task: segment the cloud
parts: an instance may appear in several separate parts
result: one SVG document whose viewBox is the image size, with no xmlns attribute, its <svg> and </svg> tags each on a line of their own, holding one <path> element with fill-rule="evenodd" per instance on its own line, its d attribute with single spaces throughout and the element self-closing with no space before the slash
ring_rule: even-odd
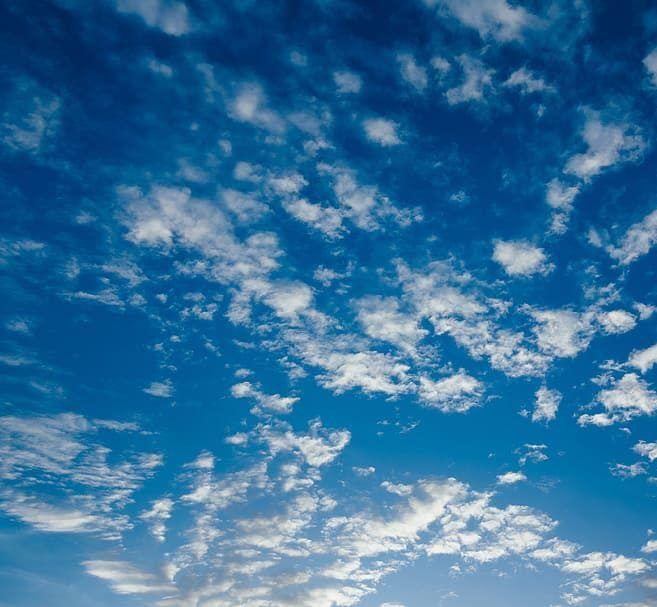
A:
<svg viewBox="0 0 657 607">
<path fill-rule="evenodd" d="M 501 485 L 510 485 L 519 483 L 528 480 L 525 474 L 521 472 L 515 472 L 511 471 L 500 475 L 497 478 L 497 483 Z"/>
<path fill-rule="evenodd" d="M 616 246 L 609 246 L 607 250 L 610 256 L 622 265 L 628 265 L 632 263 L 649 252 L 657 242 L 657 209 L 650 213 L 642 220 L 632 225 L 625 233 Z"/>
<path fill-rule="evenodd" d="M 653 85 L 657 87 L 657 48 L 654 48 L 643 60 L 643 64 L 651 79 Z"/>
<path fill-rule="evenodd" d="M 538 422 L 543 421 L 548 422 L 555 419 L 562 397 L 559 391 L 549 389 L 542 385 L 535 393 L 536 402 L 534 410 L 532 414 L 532 421 Z"/>
<path fill-rule="evenodd" d="M 362 78 L 357 73 L 350 71 L 337 71 L 333 73 L 334 82 L 338 93 L 343 95 L 348 94 L 356 94 L 360 92 L 362 88 Z"/>
<path fill-rule="evenodd" d="M 625 123 L 603 121 L 599 113 L 591 110 L 587 110 L 585 123 L 582 133 L 582 137 L 587 146 L 587 151 L 570 156 L 563 171 L 586 181 L 599 174 L 606 168 L 622 163 L 638 160 L 642 155 L 646 147 L 646 143 L 636 127 Z"/>
<path fill-rule="evenodd" d="M 400 53 L 396 56 L 400 67 L 400 72 L 403 80 L 413 88 L 416 92 L 420 93 L 424 92 L 428 84 L 428 79 L 426 69 L 418 64 L 412 54 L 408 53 Z"/>
<path fill-rule="evenodd" d="M 650 540 L 641 548 L 641 552 L 645 553 L 650 554 L 657 552 L 657 540 Z"/>
<path fill-rule="evenodd" d="M 190 32 L 189 12 L 185 3 L 174 0 L 115 0 L 116 9 L 122 13 L 138 15 L 150 27 L 160 29 L 165 33 L 174 36 L 181 36 Z"/>
<path fill-rule="evenodd" d="M 155 381 L 150 384 L 142 389 L 142 391 L 154 397 L 163 398 L 172 398 L 174 394 L 174 387 L 170 380 L 166 380 L 159 382 L 160 381 Z"/>
<path fill-rule="evenodd" d="M 627 363 L 627 364 L 644 373 L 650 371 L 657 362 L 657 344 L 643 350 L 633 350 Z"/>
<path fill-rule="evenodd" d="M 431 6 L 437 4 L 446 8 L 462 25 L 476 30 L 483 39 L 490 38 L 503 42 L 507 42 L 515 40 L 521 40 L 526 29 L 537 27 L 540 23 L 539 19 L 520 6 L 510 4 L 505 0 L 424 0 Z"/>
<path fill-rule="evenodd" d="M 140 519 L 146 522 L 152 535 L 160 542 L 164 542 L 166 535 L 166 523 L 171 517 L 174 504 L 173 500 L 169 498 L 162 498 L 152 502 L 150 509 L 143 511 L 139 516 Z"/>
<path fill-rule="evenodd" d="M 620 334 L 628 332 L 635 328 L 636 324 L 636 317 L 630 313 L 624 310 L 612 310 L 599 313 L 597 317 L 598 322 L 600 323 L 605 334 Z"/>
<path fill-rule="evenodd" d="M 88 574 L 108 582 L 115 593 L 120 594 L 155 594 L 176 593 L 176 587 L 150 573 L 144 573 L 125 561 L 107 560 L 91 560 L 82 563 Z"/>
<path fill-rule="evenodd" d="M 285 123 L 278 113 L 269 108 L 266 96 L 261 85 L 254 83 L 245 83 L 239 87 L 236 94 L 228 103 L 229 114 L 234 120 L 250 124 L 259 128 L 262 128 L 275 134 L 281 134 L 285 129 Z"/>
<path fill-rule="evenodd" d="M 613 382 L 612 386 L 599 392 L 597 396 L 598 402 L 603 405 L 605 411 L 601 413 L 581 415 L 578 419 L 579 425 L 588 425 L 607 426 L 619 422 L 626 422 L 638 416 L 647 415 L 653 415 L 657 410 L 657 393 L 650 389 L 645 381 L 641 379 L 634 373 L 626 373 L 619 379 Z"/>
<path fill-rule="evenodd" d="M 537 323 L 533 329 L 537 337 L 537 342 L 540 349 L 551 356 L 569 358 L 573 358 L 581 351 L 587 349 L 593 337 L 594 333 L 591 323 L 591 313 L 579 313 L 568 309 L 548 310 L 531 310 L 527 312 Z"/>
<path fill-rule="evenodd" d="M 137 428 L 134 424 L 103 420 L 92 421 L 70 412 L 57 415 L 0 417 L 0 476 L 3 480 L 3 489 L 0 493 L 0 508 L 10 515 L 42 531 L 57 533 L 94 533 L 107 540 L 117 539 L 133 525 L 122 511 L 134 493 L 162 464 L 162 456 L 152 453 L 115 454 L 103 444 L 93 441 L 91 437 L 103 431 L 116 432 L 134 432 Z"/>
<path fill-rule="evenodd" d="M 458 61 L 463 71 L 464 79 L 461 85 L 450 89 L 445 94 L 446 98 L 449 105 L 454 105 L 471 101 L 482 101 L 488 89 L 492 88 L 492 77 L 495 70 L 489 69 L 479 60 L 463 54 L 458 57 Z"/>
<path fill-rule="evenodd" d="M 555 89 L 546 83 L 544 79 L 537 76 L 531 71 L 524 67 L 522 67 L 512 72 L 503 85 L 508 88 L 517 88 L 524 95 L 540 92 L 551 92 Z"/>
<path fill-rule="evenodd" d="M 259 390 L 249 382 L 242 382 L 231 386 L 231 395 L 236 398 L 247 398 L 255 400 L 257 404 L 252 411 L 252 413 L 259 413 L 263 411 L 268 411 L 285 414 L 291 412 L 294 404 L 300 399 L 296 397 L 283 397 L 278 394 L 269 395 Z"/>
<path fill-rule="evenodd" d="M 29 80 L 15 82 L 13 89 L 7 93 L 5 102 L 9 107 L 2 116 L 0 124 L 0 137 L 3 144 L 12 150 L 37 155 L 42 152 L 53 139 L 59 131 L 62 100 L 58 97 Z"/>
<path fill-rule="evenodd" d="M 401 144 L 402 142 L 398 134 L 398 124 L 393 121 L 381 118 L 371 118 L 363 121 L 363 127 L 367 138 L 371 141 L 385 147 L 393 146 Z"/>
<path fill-rule="evenodd" d="M 639 462 L 629 465 L 617 463 L 610 466 L 610 471 L 612 475 L 622 478 L 634 478 L 634 477 L 646 474 L 646 467 L 644 462 Z"/>
<path fill-rule="evenodd" d="M 537 273 L 544 274 L 549 272 L 553 269 L 553 265 L 549 262 L 544 250 L 525 241 L 506 241 L 498 240 L 494 242 L 493 260 L 502 265 L 506 273 L 511 276 L 518 276 L 527 277 Z"/>
<path fill-rule="evenodd" d="M 399 302 L 393 298 L 384 298 L 376 296 L 368 296 L 357 301 L 356 306 L 358 319 L 366 334 L 374 339 L 381 340 L 395 345 L 405 352 L 413 354 L 418 343 L 427 335 L 427 331 L 419 327 L 417 319 L 409 314 L 404 314 L 399 308 Z"/>
<path fill-rule="evenodd" d="M 421 377 L 418 393 L 419 398 L 427 405 L 448 413 L 454 412 L 463 413 L 474 407 L 479 405 L 483 392 L 483 384 L 462 370 L 457 373 L 448 377 L 435 381 L 425 377 Z"/>
<path fill-rule="evenodd" d="M 645 441 L 640 441 L 634 445 L 633 450 L 636 453 L 644 457 L 646 457 L 652 462 L 657 460 L 657 442 L 650 443 Z"/>
</svg>

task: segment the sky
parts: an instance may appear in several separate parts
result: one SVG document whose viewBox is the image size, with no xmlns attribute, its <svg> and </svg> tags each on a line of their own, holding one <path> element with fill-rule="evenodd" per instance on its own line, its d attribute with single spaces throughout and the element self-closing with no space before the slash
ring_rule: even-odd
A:
<svg viewBox="0 0 657 607">
<path fill-rule="evenodd" d="M 0 3 L 0 189 L 0 607 L 657 607 L 657 194 L 657 6 L 647 1 L 407 0 L 399 3 L 332 0 L 10 0 Z"/>
</svg>

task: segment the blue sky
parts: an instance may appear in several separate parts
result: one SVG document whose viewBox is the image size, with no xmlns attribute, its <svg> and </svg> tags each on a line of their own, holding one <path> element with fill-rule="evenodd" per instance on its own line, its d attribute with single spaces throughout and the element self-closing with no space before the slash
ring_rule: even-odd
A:
<svg viewBox="0 0 657 607">
<path fill-rule="evenodd" d="M 3 94 L 0 98 L 0 276 L 3 296 L 0 300 L 0 605 L 67 607 L 521 607 L 531 606 L 654 607 L 657 603 L 657 289 L 657 199 L 654 192 L 657 91 L 657 10 L 648 2 L 460 0 L 256 2 L 248 0 L 5 1 L 0 8 Z"/>
</svg>

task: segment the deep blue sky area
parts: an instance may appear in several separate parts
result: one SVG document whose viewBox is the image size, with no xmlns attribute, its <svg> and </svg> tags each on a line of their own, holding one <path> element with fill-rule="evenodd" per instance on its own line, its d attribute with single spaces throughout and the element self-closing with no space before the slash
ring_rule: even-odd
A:
<svg viewBox="0 0 657 607">
<path fill-rule="evenodd" d="M 657 8 L 650 2 L 471 0 L 410 0 L 403 2 L 204 0 L 8 1 L 0 3 L 0 370 L 0 607 L 657 607 L 657 189 Z"/>
</svg>

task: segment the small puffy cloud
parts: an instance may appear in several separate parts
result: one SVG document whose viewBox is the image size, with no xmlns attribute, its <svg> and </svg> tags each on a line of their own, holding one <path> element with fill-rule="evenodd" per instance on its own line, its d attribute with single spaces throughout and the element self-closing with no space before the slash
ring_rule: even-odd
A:
<svg viewBox="0 0 657 607">
<path fill-rule="evenodd" d="M 435 381 L 421 376 L 418 391 L 419 398 L 427 405 L 448 413 L 452 412 L 463 413 L 474 407 L 479 405 L 483 392 L 483 386 L 480 381 L 461 370 L 454 375 Z"/>
<path fill-rule="evenodd" d="M 503 42 L 522 39 L 524 31 L 529 28 L 534 28 L 540 25 L 540 20 L 522 6 L 515 4 L 511 4 L 506 0 L 424 0 L 428 5 L 433 6 L 437 4 L 446 8 L 462 25 L 476 30 L 483 39 L 491 38 Z"/>
<path fill-rule="evenodd" d="M 587 147 L 585 152 L 576 154 L 570 157 L 564 168 L 565 173 L 574 175 L 584 181 L 588 181 L 606 168 L 622 163 L 639 159 L 646 147 L 646 143 L 635 126 L 624 123 L 604 122 L 598 112 L 587 110 L 586 115 L 586 121 L 582 133 L 582 137 Z"/>
<path fill-rule="evenodd" d="M 399 145 L 401 140 L 398 134 L 398 124 L 393 121 L 381 118 L 372 118 L 363 121 L 363 127 L 366 135 L 369 140 L 384 147 Z"/>
<path fill-rule="evenodd" d="M 229 103 L 229 114 L 234 120 L 251 124 L 274 133 L 280 133 L 285 129 L 285 125 L 281 117 L 273 110 L 269 108 L 266 96 L 261 86 L 256 83 L 246 83 L 241 86 L 234 97 Z"/>
<path fill-rule="evenodd" d="M 643 60 L 643 64 L 651 79 L 653 85 L 657 87 L 657 48 L 654 48 Z"/>
<path fill-rule="evenodd" d="M 626 373 L 609 388 L 602 390 L 597 397 L 598 402 L 604 406 L 604 412 L 593 414 L 583 414 L 578 419 L 579 425 L 587 425 L 608 426 L 618 422 L 625 422 L 642 415 L 653 415 L 657 410 L 657 393 L 650 389 L 645 381 L 641 379 L 634 373 Z"/>
<path fill-rule="evenodd" d="M 607 250 L 610 256 L 618 261 L 622 265 L 628 265 L 649 252 L 657 243 L 657 209 L 655 209 L 642 220 L 632 225 L 626 232 L 621 239 L 618 245 L 608 247 Z"/>
<path fill-rule="evenodd" d="M 580 190 L 580 186 L 576 185 L 568 186 L 558 179 L 555 178 L 549 182 L 546 194 L 546 201 L 550 207 L 554 209 L 565 210 L 570 209 L 575 198 Z"/>
<path fill-rule="evenodd" d="M 371 475 L 376 472 L 376 468 L 373 466 L 366 467 L 353 467 L 352 470 L 357 476 L 362 477 L 366 477 Z"/>
<path fill-rule="evenodd" d="M 531 71 L 524 67 L 521 67 L 513 72 L 502 85 L 509 88 L 516 88 L 520 90 L 522 94 L 526 95 L 538 92 L 553 91 L 552 87 L 545 82 L 544 79 L 537 76 Z"/>
<path fill-rule="evenodd" d="M 221 199 L 228 210 L 233 213 L 240 223 L 250 223 L 259 219 L 268 212 L 268 206 L 259 201 L 252 195 L 248 195 L 233 189 L 223 189 L 221 192 Z"/>
<path fill-rule="evenodd" d="M 397 55 L 397 60 L 400 66 L 400 72 L 403 80 L 411 86 L 416 92 L 421 93 L 427 88 L 428 80 L 426 69 L 418 64 L 413 55 L 408 53 L 401 53 Z"/>
<path fill-rule="evenodd" d="M 482 101 L 487 90 L 492 87 L 492 78 L 494 70 L 489 69 L 479 60 L 466 55 L 462 55 L 457 59 L 462 68 L 464 77 L 463 81 L 459 86 L 449 89 L 445 94 L 448 104 L 451 105 L 472 101 Z"/>
<path fill-rule="evenodd" d="M 263 409 L 277 413 L 290 413 L 294 404 L 300 399 L 296 397 L 284 397 L 278 394 L 267 394 L 258 389 L 251 382 L 242 382 L 232 386 L 231 391 L 232 396 L 236 398 L 248 398 L 254 400 L 257 404 L 252 412 L 257 413 Z"/>
<path fill-rule="evenodd" d="M 590 320 L 589 315 L 566 309 L 559 309 L 555 310 L 530 310 L 529 313 L 537 323 L 533 330 L 536 335 L 539 348 L 548 355 L 556 357 L 573 358 L 580 352 L 588 348 L 594 333 Z"/>
<path fill-rule="evenodd" d="M 439 56 L 434 56 L 430 62 L 433 69 L 437 71 L 441 75 L 446 74 L 451 68 L 451 64 L 446 58 Z"/>
<path fill-rule="evenodd" d="M 648 540 L 641 549 L 641 552 L 648 554 L 651 554 L 657 552 L 657 540 Z"/>
<path fill-rule="evenodd" d="M 413 486 L 411 485 L 400 483 L 393 483 L 389 481 L 383 481 L 380 486 L 388 492 L 400 496 L 406 496 L 410 495 L 413 491 Z"/>
<path fill-rule="evenodd" d="M 189 12 L 185 3 L 174 0 L 116 0 L 116 10 L 122 13 L 138 15 L 148 26 L 162 30 L 165 33 L 174 36 L 180 36 L 190 32 Z"/>
<path fill-rule="evenodd" d="M 633 329 L 636 325 L 636 317 L 630 313 L 624 310 L 612 310 L 599 313 L 597 319 L 601 326 L 605 334 L 620 334 L 625 333 Z"/>
<path fill-rule="evenodd" d="M 350 71 L 337 71 L 333 73 L 333 79 L 338 93 L 343 94 L 356 94 L 360 92 L 362 87 L 362 78 L 357 73 Z"/>
<path fill-rule="evenodd" d="M 549 272 L 553 269 L 553 265 L 549 262 L 546 254 L 543 249 L 532 244 L 526 241 L 507 241 L 497 240 L 494 244 L 492 259 L 501 265 L 509 276 L 514 276 L 527 277 L 538 273 L 545 274 Z"/>
<path fill-rule="evenodd" d="M 528 480 L 525 474 L 521 472 L 515 472 L 511 471 L 497 476 L 497 483 L 501 485 L 510 485 L 519 483 Z"/>
<path fill-rule="evenodd" d="M 318 468 L 329 464 L 338 456 L 351 440 L 351 433 L 347 430 L 329 430 L 323 427 L 321 421 L 317 420 L 310 423 L 310 430 L 308 434 L 296 434 L 290 429 L 280 431 L 266 428 L 262 429 L 262 438 L 268 445 L 273 455 L 282 452 L 297 452 L 303 457 L 309 466 Z"/>
<path fill-rule="evenodd" d="M 560 392 L 556 390 L 552 390 L 542 385 L 535 394 L 536 401 L 534 410 L 532 414 L 532 421 L 543 421 L 548 422 L 555 419 L 562 396 Z"/>
<path fill-rule="evenodd" d="M 368 296 L 358 301 L 356 305 L 358 312 L 358 319 L 366 334 L 373 338 L 391 343 L 403 350 L 410 353 L 414 352 L 418 342 L 424 338 L 428 332 L 419 326 L 417 318 L 400 310 L 398 301 L 393 298 L 384 298 L 376 296 Z"/>
<path fill-rule="evenodd" d="M 638 454 L 649 459 L 651 462 L 657 460 L 657 442 L 652 442 L 640 441 L 633 447 L 633 451 Z"/>
<path fill-rule="evenodd" d="M 10 149 L 35 155 L 41 152 L 58 131 L 60 123 L 61 99 L 30 81 L 18 82 L 15 90 L 5 93 L 5 103 L 9 105 L 11 109 L 0 116 L 0 141 Z"/>
<path fill-rule="evenodd" d="M 161 382 L 156 381 L 152 382 L 149 386 L 145 387 L 142 391 L 154 397 L 165 398 L 171 398 L 174 393 L 174 388 L 170 380 L 165 380 Z"/>
<path fill-rule="evenodd" d="M 344 233 L 343 220 L 343 215 L 338 208 L 313 203 L 301 198 L 286 200 L 282 202 L 283 207 L 291 216 L 324 234 L 327 238 L 331 239 L 340 237 Z"/>
<path fill-rule="evenodd" d="M 617 463 L 610 466 L 610 471 L 612 475 L 622 478 L 633 478 L 647 473 L 645 462 L 636 462 L 636 463 L 629 465 Z"/>
</svg>

